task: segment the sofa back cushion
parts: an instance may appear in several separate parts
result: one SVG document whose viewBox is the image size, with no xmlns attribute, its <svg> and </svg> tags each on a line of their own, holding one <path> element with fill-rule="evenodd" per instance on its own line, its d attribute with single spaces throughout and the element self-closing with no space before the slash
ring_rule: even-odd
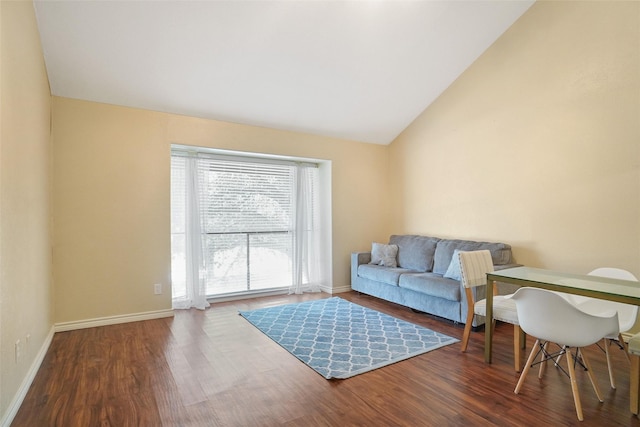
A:
<svg viewBox="0 0 640 427">
<path fill-rule="evenodd" d="M 439 274 L 445 274 L 451 262 L 452 257 L 455 250 L 465 251 L 488 250 L 491 252 L 492 260 L 494 265 L 503 265 L 511 263 L 511 246 L 503 243 L 478 242 L 463 240 L 450 240 L 444 239 L 437 242 L 434 258 L 433 272 Z"/>
<path fill-rule="evenodd" d="M 436 249 L 436 245 L 440 239 L 433 237 L 413 235 L 392 235 L 390 238 L 390 244 L 398 245 L 397 261 L 398 267 L 414 270 L 420 272 L 430 272 L 433 266 L 434 256 Z"/>
</svg>

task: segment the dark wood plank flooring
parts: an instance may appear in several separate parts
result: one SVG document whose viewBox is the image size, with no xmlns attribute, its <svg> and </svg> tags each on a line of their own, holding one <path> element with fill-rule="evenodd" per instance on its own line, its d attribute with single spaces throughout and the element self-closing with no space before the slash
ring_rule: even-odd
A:
<svg viewBox="0 0 640 427">
<path fill-rule="evenodd" d="M 618 385 L 616 390 L 610 389 L 604 356 L 596 347 L 587 349 L 606 401 L 599 404 L 584 371 L 577 371 L 585 419 L 582 423 L 577 421 L 568 378 L 550 366 L 541 382 L 532 371 L 519 396 L 512 393 L 518 378 L 512 367 L 512 325 L 498 323 L 495 340 L 494 364 L 483 363 L 483 332 L 473 332 L 467 353 L 461 353 L 458 343 L 346 380 L 326 380 L 269 339 L 238 315 L 237 311 L 330 296 L 326 294 L 306 294 L 302 296 L 280 296 L 219 303 L 204 311 L 179 311 L 171 318 L 57 333 L 30 390 L 11 426 L 384 426 L 446 426 L 631 425 L 640 425 L 639 419 L 629 412 L 629 390 L 628 363 L 622 351 L 613 351 Z M 337 296 L 458 338 L 462 336 L 463 327 L 371 297 L 351 292 Z"/>
</svg>

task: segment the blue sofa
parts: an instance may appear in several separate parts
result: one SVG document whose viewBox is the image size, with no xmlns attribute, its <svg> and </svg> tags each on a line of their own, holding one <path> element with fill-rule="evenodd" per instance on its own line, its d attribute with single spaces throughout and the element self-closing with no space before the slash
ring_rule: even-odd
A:
<svg viewBox="0 0 640 427">
<path fill-rule="evenodd" d="M 351 254 L 351 286 L 353 290 L 460 323 L 466 323 L 467 307 L 467 299 L 462 284 L 451 273 L 450 265 L 455 250 L 468 251 L 488 249 L 491 253 L 495 271 L 520 265 L 513 262 L 511 247 L 503 243 L 477 242 L 473 241 L 442 239 L 435 237 L 412 235 L 391 235 L 389 245 L 397 245 L 396 267 L 371 264 L 371 252 L 356 252 Z M 515 292 L 517 286 L 506 284 L 498 284 L 498 294 L 509 294 Z M 485 298 L 486 286 L 473 288 L 475 301 Z M 473 326 L 484 325 L 484 317 L 474 316 Z"/>
</svg>

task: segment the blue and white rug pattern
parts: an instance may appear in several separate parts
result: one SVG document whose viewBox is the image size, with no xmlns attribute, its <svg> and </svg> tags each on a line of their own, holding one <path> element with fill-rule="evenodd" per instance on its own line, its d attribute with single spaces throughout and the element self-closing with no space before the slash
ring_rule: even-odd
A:
<svg viewBox="0 0 640 427">
<path fill-rule="evenodd" d="M 344 379 L 400 361 L 460 341 L 451 337 L 350 302 L 337 297 L 328 298 L 247 311 L 239 311 L 240 315 L 303 362 L 327 379 Z"/>
</svg>

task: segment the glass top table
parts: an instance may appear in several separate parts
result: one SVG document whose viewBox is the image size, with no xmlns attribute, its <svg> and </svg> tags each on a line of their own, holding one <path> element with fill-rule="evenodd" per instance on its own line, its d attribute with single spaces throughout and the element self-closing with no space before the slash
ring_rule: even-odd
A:
<svg viewBox="0 0 640 427">
<path fill-rule="evenodd" d="M 594 276 L 570 274 L 535 268 L 525 267 L 517 267 L 508 269 L 487 273 L 486 324 L 490 325 L 493 318 L 493 290 L 496 282 L 509 283 L 521 286 L 533 287 L 602 299 L 640 306 L 640 282 Z M 492 357 L 492 328 L 488 326 L 485 330 L 485 363 L 491 363 Z"/>
</svg>

